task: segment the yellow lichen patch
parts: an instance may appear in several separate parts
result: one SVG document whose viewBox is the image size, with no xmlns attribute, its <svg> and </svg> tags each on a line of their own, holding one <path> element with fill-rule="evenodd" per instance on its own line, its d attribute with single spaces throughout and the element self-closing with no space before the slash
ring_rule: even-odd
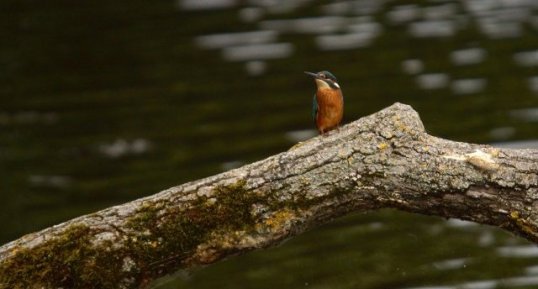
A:
<svg viewBox="0 0 538 289">
<path fill-rule="evenodd" d="M 386 143 L 384 142 L 382 142 L 377 145 L 378 149 L 382 150 L 386 149 L 389 145 Z"/>
<path fill-rule="evenodd" d="M 526 219 L 521 218 L 520 213 L 517 211 L 511 211 L 510 214 L 510 218 L 515 221 L 516 225 L 525 233 L 534 235 L 537 234 L 537 230 L 534 225 L 530 224 Z"/>
<path fill-rule="evenodd" d="M 401 131 L 406 132 L 406 133 L 410 131 L 409 127 L 407 126 L 402 122 L 401 122 L 399 117 L 393 117 L 393 123 L 394 127 Z"/>
<path fill-rule="evenodd" d="M 284 209 L 277 212 L 272 216 L 269 218 L 265 220 L 264 224 L 270 228 L 272 230 L 277 230 L 285 226 L 289 223 L 289 221 L 296 217 L 295 213 L 292 211 L 288 209 Z"/>
</svg>

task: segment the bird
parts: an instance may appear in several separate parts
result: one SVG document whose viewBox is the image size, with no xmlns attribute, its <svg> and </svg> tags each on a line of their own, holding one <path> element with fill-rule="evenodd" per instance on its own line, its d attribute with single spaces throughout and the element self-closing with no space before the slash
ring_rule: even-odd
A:
<svg viewBox="0 0 538 289">
<path fill-rule="evenodd" d="M 318 131 L 322 135 L 329 131 L 339 127 L 340 123 L 342 122 L 344 111 L 344 100 L 341 88 L 340 87 L 335 76 L 328 71 L 322 71 L 315 73 L 305 71 L 306 74 L 314 78 L 317 89 L 313 99 L 313 110 L 312 115 Z"/>
</svg>

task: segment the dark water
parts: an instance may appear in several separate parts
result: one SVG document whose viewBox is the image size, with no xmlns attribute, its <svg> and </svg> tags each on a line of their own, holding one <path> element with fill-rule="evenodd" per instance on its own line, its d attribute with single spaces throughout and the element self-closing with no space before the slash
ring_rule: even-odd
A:
<svg viewBox="0 0 538 289">
<path fill-rule="evenodd" d="M 138 198 L 187 181 L 207 176 L 284 151 L 298 141 L 314 135 L 310 113 L 313 84 L 302 72 L 328 69 L 337 76 L 346 98 L 346 122 L 374 112 L 397 101 L 411 104 L 420 114 L 430 134 L 461 141 L 487 143 L 526 141 L 522 146 L 536 146 L 538 132 L 538 4 L 533 0 L 415 1 L 245 1 L 223 0 L 136 1 L 6 1 L 0 3 L 2 14 L 0 56 L 0 218 L 3 224 L 0 239 L 4 242 L 79 215 Z M 155 288 L 422 288 L 538 288 L 538 248 L 494 228 L 388 211 L 349 216 L 292 240 L 279 247 L 242 256 L 188 274 L 182 273 L 156 284 Z"/>
</svg>

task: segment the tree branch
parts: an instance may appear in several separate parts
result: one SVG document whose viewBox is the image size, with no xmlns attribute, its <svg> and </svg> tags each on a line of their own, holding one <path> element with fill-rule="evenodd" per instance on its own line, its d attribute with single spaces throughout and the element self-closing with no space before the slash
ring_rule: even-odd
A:
<svg viewBox="0 0 538 289">
<path fill-rule="evenodd" d="M 417 113 L 408 105 L 396 104 L 377 113 L 358 120 L 324 136 L 320 136 L 294 146 L 288 151 L 225 173 L 177 186 L 148 197 L 81 217 L 24 237 L 0 247 L 0 288 L 143 288 L 154 279 L 179 269 L 213 263 L 226 257 L 277 244 L 283 240 L 351 211 L 363 211 L 381 208 L 392 208 L 424 214 L 458 218 L 501 227 L 538 244 L 538 151 L 499 149 L 488 146 L 455 142 L 427 135 Z"/>
</svg>

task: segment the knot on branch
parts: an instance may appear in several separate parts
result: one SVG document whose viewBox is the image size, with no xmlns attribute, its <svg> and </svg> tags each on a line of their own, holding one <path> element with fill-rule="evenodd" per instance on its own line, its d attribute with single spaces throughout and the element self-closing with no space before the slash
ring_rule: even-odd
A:
<svg viewBox="0 0 538 289">
<path fill-rule="evenodd" d="M 415 138 L 426 132 L 424 126 L 418 114 L 411 106 L 400 103 L 396 103 L 376 113 L 353 122 L 350 126 L 361 131 L 371 131 L 387 139 L 395 137 L 402 137 L 406 135 Z"/>
<path fill-rule="evenodd" d="M 409 105 L 403 104 L 398 102 L 387 108 L 379 111 L 379 117 L 384 118 L 388 120 L 388 124 L 396 128 L 400 128 L 404 126 L 409 130 L 420 132 L 424 132 L 425 130 L 424 126 L 421 120 L 419 114 Z"/>
</svg>

